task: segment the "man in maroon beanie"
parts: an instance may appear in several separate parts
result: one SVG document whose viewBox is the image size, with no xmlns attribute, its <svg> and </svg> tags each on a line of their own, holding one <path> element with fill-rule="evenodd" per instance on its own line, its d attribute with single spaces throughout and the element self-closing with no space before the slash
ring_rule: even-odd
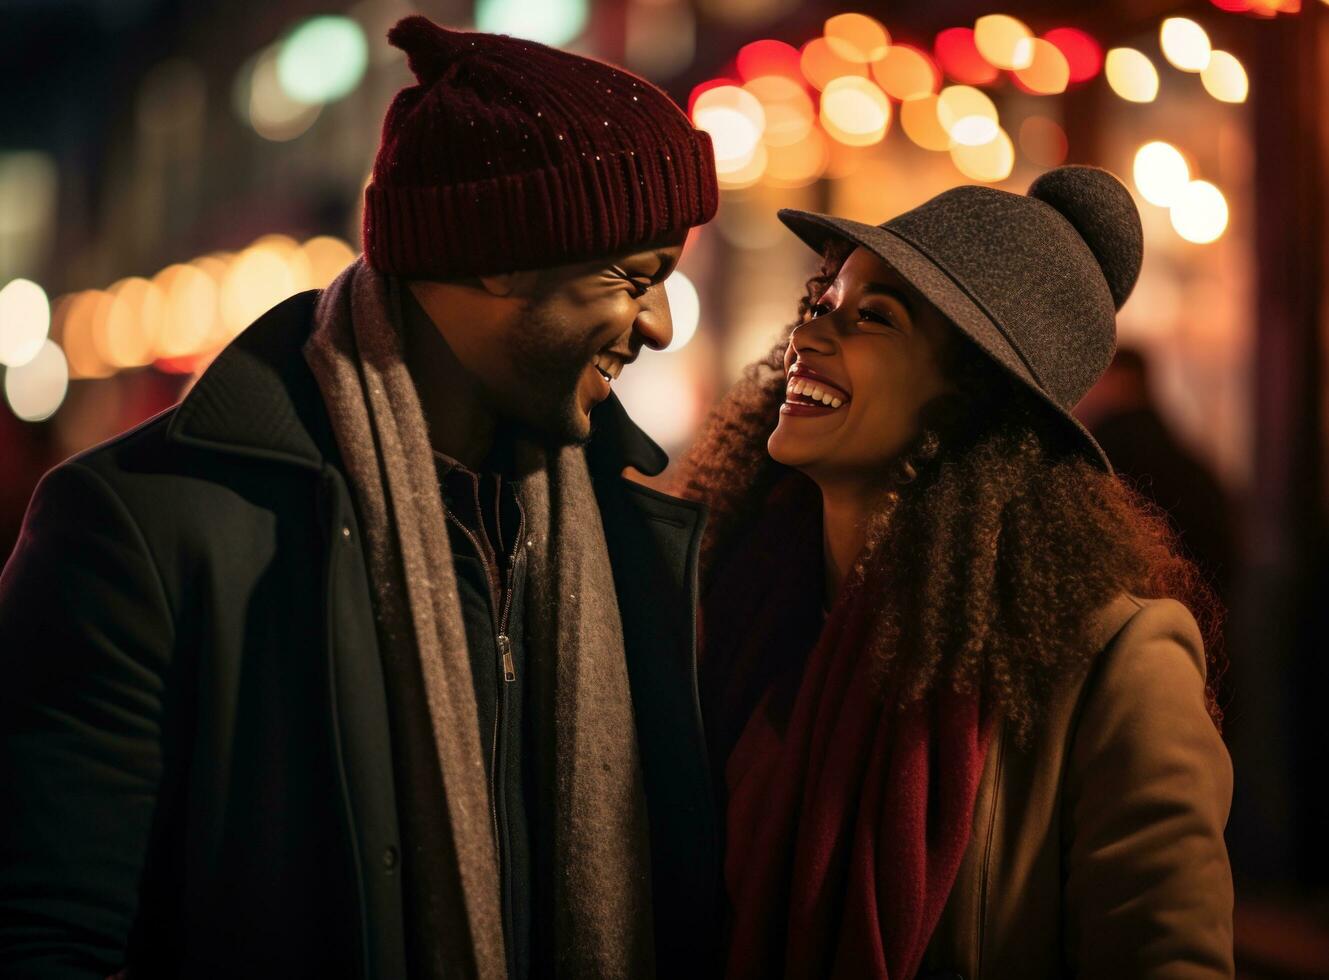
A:
<svg viewBox="0 0 1329 980">
<path fill-rule="evenodd" d="M 298 295 L 265 314 L 220 355 L 178 407 L 52 470 L 37 489 L 0 594 L 0 976 L 21 977 L 627 977 L 705 973 L 719 916 L 718 840 L 696 694 L 694 629 L 699 510 L 623 478 L 626 468 L 659 473 L 665 454 L 628 420 L 611 389 L 643 348 L 667 346 L 672 332 L 664 287 L 689 228 L 712 218 L 718 198 L 710 142 L 662 92 L 620 69 L 513 38 L 452 32 L 411 16 L 390 32 L 418 80 L 392 100 L 365 202 L 364 254 L 327 289 Z"/>
</svg>

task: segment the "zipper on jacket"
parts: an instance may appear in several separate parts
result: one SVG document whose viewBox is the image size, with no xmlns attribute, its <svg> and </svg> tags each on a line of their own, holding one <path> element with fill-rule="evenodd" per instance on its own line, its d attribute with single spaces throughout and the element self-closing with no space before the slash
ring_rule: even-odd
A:
<svg viewBox="0 0 1329 980">
<path fill-rule="evenodd" d="M 505 683 L 510 683 L 516 681 L 515 663 L 511 650 L 511 640 L 506 634 L 501 634 L 497 637 L 504 674 Z"/>
<path fill-rule="evenodd" d="M 495 837 L 501 880 L 501 902 L 504 925 L 505 940 L 515 941 L 513 916 L 511 883 L 507 880 L 510 869 L 506 867 L 503 854 L 503 842 L 507 829 L 507 819 L 500 820 L 498 801 L 500 786 L 498 779 L 500 758 L 506 768 L 507 755 L 503 719 L 508 712 L 509 685 L 516 681 L 515 661 L 509 635 L 511 608 L 514 598 L 518 556 L 524 536 L 524 513 L 519 518 L 512 551 L 500 559 L 507 563 L 505 587 L 496 627 L 496 640 L 503 677 L 496 701 L 495 733 L 491 784 L 494 788 L 491 797 L 495 827 Z"/>
<path fill-rule="evenodd" d="M 508 685 L 516 681 L 515 661 L 508 629 L 515 589 L 514 584 L 518 557 L 525 530 L 525 520 L 518 504 L 519 520 L 511 554 L 500 555 L 495 551 L 495 559 L 507 563 L 507 576 L 501 596 L 490 596 L 499 600 L 499 608 L 492 620 L 496 645 L 500 655 L 497 667 L 502 670 L 503 681 L 499 686 L 495 706 L 490 773 L 490 805 L 496 858 L 500 873 L 501 901 L 505 938 L 510 940 L 513 929 L 510 884 L 507 879 L 504 842 L 505 822 L 500 820 L 499 797 L 504 788 L 499 784 L 500 761 L 506 761 L 503 733 L 503 719 L 507 712 Z M 486 565 L 485 554 L 475 534 L 448 510 L 445 515 L 466 535 L 482 564 Z M 476 513 L 483 513 L 476 497 Z"/>
<path fill-rule="evenodd" d="M 503 854 L 498 809 L 499 786 L 497 781 L 501 725 L 506 699 L 506 681 L 515 679 L 515 670 L 511 671 L 512 677 L 508 678 L 508 666 L 512 663 L 510 639 L 507 635 L 507 620 L 513 592 L 509 575 L 509 581 L 501 597 L 491 594 L 491 600 L 497 598 L 502 605 L 496 617 L 491 607 L 491 620 L 497 644 L 504 653 L 501 664 L 504 671 L 505 683 L 500 686 L 496 700 L 491 739 L 492 748 L 489 778 L 491 819 L 494 833 L 495 848 L 501 875 L 503 868 Z M 484 551 L 474 533 L 450 511 L 446 511 L 446 516 L 469 540 L 482 565 L 487 565 Z M 489 571 L 486 566 L 486 579 Z"/>
</svg>

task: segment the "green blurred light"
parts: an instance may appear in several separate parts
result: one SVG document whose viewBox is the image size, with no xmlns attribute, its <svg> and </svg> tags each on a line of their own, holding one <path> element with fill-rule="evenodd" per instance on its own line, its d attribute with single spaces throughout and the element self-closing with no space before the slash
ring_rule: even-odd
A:
<svg viewBox="0 0 1329 980">
<path fill-rule="evenodd" d="M 320 16 L 305 21 L 294 30 L 281 46 L 277 62 L 277 73 L 281 87 L 290 98 L 310 106 L 336 100 L 351 92 L 360 82 L 367 66 L 368 46 L 362 29 L 356 21 L 342 16 Z"/>
<path fill-rule="evenodd" d="M 476 23 L 479 30 L 492 33 L 507 34 L 554 46 L 566 44 L 580 35 L 586 27 L 588 16 L 588 0 L 478 0 L 476 7 Z"/>
</svg>

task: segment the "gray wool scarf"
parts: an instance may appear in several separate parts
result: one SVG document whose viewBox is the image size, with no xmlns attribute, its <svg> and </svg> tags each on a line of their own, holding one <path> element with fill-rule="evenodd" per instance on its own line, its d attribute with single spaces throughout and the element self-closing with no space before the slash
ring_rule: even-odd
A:
<svg viewBox="0 0 1329 980">
<path fill-rule="evenodd" d="M 303 351 L 321 391 L 358 507 L 375 609 L 390 716 L 402 851 L 408 962 L 412 978 L 506 977 L 498 862 L 470 666 L 443 505 L 423 412 L 402 355 L 399 284 L 370 268 L 361 257 L 324 290 L 316 305 L 314 329 Z M 647 819 L 619 614 L 605 536 L 583 449 L 572 446 L 552 454 L 525 442 L 518 446 L 519 489 L 528 531 L 526 640 L 532 676 L 539 777 L 554 810 L 535 816 L 551 848 L 553 909 L 535 908 L 535 915 L 551 915 L 558 977 L 638 978 L 654 976 Z"/>
</svg>

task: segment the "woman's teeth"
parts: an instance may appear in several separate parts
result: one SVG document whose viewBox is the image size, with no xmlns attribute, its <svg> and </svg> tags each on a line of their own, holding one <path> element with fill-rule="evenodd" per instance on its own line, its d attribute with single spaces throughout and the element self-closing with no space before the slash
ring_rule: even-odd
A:
<svg viewBox="0 0 1329 980">
<path fill-rule="evenodd" d="M 787 395 L 799 395 L 821 403 L 832 408 L 838 408 L 845 404 L 843 400 L 835 396 L 814 382 L 801 378 L 793 378 L 787 386 Z"/>
</svg>

